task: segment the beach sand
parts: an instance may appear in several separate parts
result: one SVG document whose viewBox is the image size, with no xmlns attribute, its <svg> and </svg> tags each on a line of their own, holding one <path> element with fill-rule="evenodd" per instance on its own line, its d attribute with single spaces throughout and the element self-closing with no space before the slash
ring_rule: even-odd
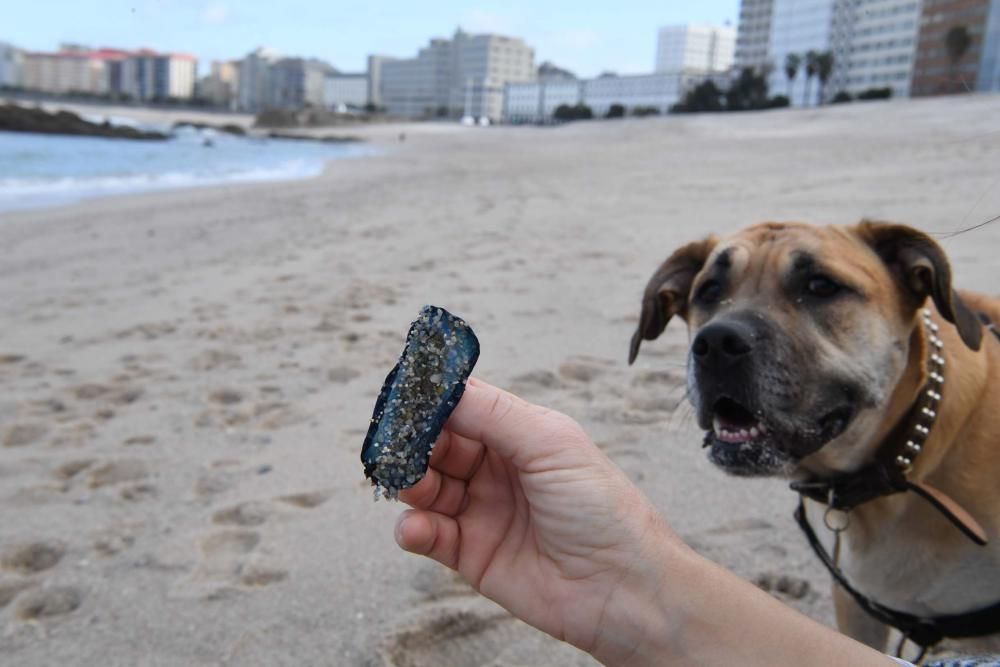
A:
<svg viewBox="0 0 1000 667">
<path fill-rule="evenodd" d="M 796 498 L 780 480 L 729 479 L 705 461 L 697 428 L 683 401 L 686 333 L 680 321 L 643 349 L 634 368 L 624 363 L 645 281 L 670 251 L 683 242 L 766 219 L 848 224 L 866 216 L 910 223 L 929 231 L 950 231 L 1000 214 L 1000 96 L 847 105 L 822 109 L 583 123 L 557 128 L 464 128 L 436 124 L 408 126 L 406 144 L 395 143 L 397 128 L 372 128 L 369 137 L 385 150 L 376 157 L 334 162 L 319 179 L 128 196 L 60 208 L 0 215 L 0 575 L 0 654 L 9 665 L 583 665 L 591 659 L 513 620 L 436 564 L 399 551 L 392 536 L 400 504 L 374 503 L 358 457 L 376 394 L 401 348 L 408 325 L 424 303 L 443 305 L 471 322 L 483 345 L 476 375 L 573 416 L 650 497 L 692 546 L 824 622 L 832 621 L 828 579 L 790 518 Z M 944 241 L 961 287 L 998 292 L 1000 223 Z"/>
</svg>

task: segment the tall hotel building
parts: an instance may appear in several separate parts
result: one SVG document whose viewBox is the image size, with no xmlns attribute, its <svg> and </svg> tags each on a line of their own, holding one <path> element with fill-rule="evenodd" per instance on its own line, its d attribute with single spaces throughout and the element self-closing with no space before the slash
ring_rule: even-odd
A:
<svg viewBox="0 0 1000 667">
<path fill-rule="evenodd" d="M 919 39 L 912 83 L 912 95 L 933 95 L 976 91 L 981 92 L 1000 92 L 1000 0 L 925 0 L 920 23 Z M 963 34 L 965 39 L 957 40 L 956 34 Z M 952 36 L 949 48 L 949 32 Z"/>
<path fill-rule="evenodd" d="M 793 105 L 811 105 L 819 103 L 820 88 L 818 76 L 807 82 L 804 57 L 808 51 L 832 52 L 834 60 L 834 68 L 823 92 L 828 101 L 838 90 L 854 94 L 873 87 L 889 87 L 897 97 L 909 95 L 921 8 L 920 0 L 742 0 L 735 65 L 767 72 L 771 92 L 788 94 Z M 783 69 L 789 53 L 801 55 L 802 63 L 796 76 L 790 83 Z"/>
<path fill-rule="evenodd" d="M 383 58 L 378 61 L 377 90 L 370 96 L 385 106 L 389 113 L 410 117 L 433 116 L 454 117 L 468 115 L 498 120 L 502 116 L 505 84 L 535 80 L 534 51 L 523 40 L 492 34 L 471 34 L 458 30 L 451 39 L 433 39 L 413 59 L 393 59 Z"/>
</svg>

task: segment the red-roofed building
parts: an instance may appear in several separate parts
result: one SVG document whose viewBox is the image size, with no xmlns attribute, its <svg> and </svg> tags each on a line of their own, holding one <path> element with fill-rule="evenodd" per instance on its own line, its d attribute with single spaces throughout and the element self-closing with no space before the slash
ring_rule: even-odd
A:
<svg viewBox="0 0 1000 667">
<path fill-rule="evenodd" d="M 58 94 L 75 93 L 98 95 L 121 94 L 140 101 L 175 99 L 190 99 L 193 95 L 197 72 L 197 59 L 194 55 L 179 53 L 161 53 L 148 49 L 129 51 L 110 48 L 88 49 L 73 46 L 53 53 L 33 52 L 25 53 L 22 80 L 23 88 Z"/>
</svg>

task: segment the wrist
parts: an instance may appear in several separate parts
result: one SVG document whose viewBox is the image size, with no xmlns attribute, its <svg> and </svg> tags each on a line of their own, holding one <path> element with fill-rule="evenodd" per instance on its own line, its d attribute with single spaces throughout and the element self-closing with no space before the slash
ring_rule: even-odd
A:
<svg viewBox="0 0 1000 667">
<path fill-rule="evenodd" d="M 606 665 L 627 665 L 631 666 L 673 664 L 680 641 L 676 641 L 679 628 L 684 625 L 682 605 L 676 604 L 680 595 L 674 590 L 676 581 L 689 566 L 687 562 L 698 557 L 669 527 L 655 510 L 646 503 L 641 537 L 636 540 L 639 548 L 620 583 L 614 589 L 605 606 L 595 641 L 589 651 L 594 658 Z"/>
<path fill-rule="evenodd" d="M 648 531 L 641 556 L 609 600 L 591 655 L 604 664 L 643 667 L 647 665 L 693 665 L 733 664 L 778 667 L 785 665 L 851 665 L 893 667 L 893 660 L 797 612 L 738 576 L 702 557 L 680 541 L 657 515 L 658 528 Z"/>
</svg>

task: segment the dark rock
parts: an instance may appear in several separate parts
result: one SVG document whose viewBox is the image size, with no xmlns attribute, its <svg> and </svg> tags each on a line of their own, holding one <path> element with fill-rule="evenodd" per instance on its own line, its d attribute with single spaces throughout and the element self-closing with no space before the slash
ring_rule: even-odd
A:
<svg viewBox="0 0 1000 667">
<path fill-rule="evenodd" d="M 168 135 L 156 132 L 148 132 L 125 126 L 115 126 L 108 123 L 92 123 L 71 112 L 61 111 L 50 113 L 40 109 L 7 104 L 0 106 L 0 130 L 20 132 L 29 132 L 47 134 L 55 134 L 148 140 L 166 140 Z"/>
</svg>

